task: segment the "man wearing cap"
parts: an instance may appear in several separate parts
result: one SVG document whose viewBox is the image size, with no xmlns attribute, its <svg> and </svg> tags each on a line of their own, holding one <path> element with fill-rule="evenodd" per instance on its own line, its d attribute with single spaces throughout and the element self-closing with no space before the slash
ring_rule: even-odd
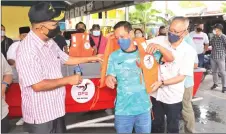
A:
<svg viewBox="0 0 226 134">
<path fill-rule="evenodd" d="M 5 35 L 6 33 L 6 29 L 4 25 L 1 25 L 1 51 L 5 58 L 7 58 L 7 54 L 6 54 L 10 46 L 13 42 L 14 41 L 10 38 L 9 38 Z"/>
<path fill-rule="evenodd" d="M 37 4 L 32 6 L 29 11 L 28 15 L 31 23 L 32 24 L 32 28 L 25 39 L 21 41 L 20 45 L 18 46 L 16 58 L 16 65 L 19 77 L 19 82 L 21 90 L 22 102 L 22 113 L 25 124 L 24 123 L 24 128 L 26 132 L 33 133 L 62 133 L 66 131 L 65 120 L 64 122 L 65 108 L 65 85 L 74 85 L 79 84 L 82 80 L 80 75 L 75 75 L 63 77 L 61 71 L 61 64 L 72 65 L 93 61 L 102 61 L 98 56 L 77 58 L 75 57 L 70 57 L 59 48 L 52 38 L 56 36 L 60 29 L 57 22 L 65 16 L 62 12 L 58 17 L 55 10 L 49 2 L 40 2 Z"/>
<path fill-rule="evenodd" d="M 225 35 L 222 33 L 223 29 L 223 25 L 219 24 L 215 24 L 213 28 L 214 28 L 213 33 L 215 34 L 213 38 L 211 39 L 210 44 L 212 46 L 211 59 L 211 64 L 213 75 L 213 80 L 214 84 L 211 88 L 211 90 L 212 90 L 218 87 L 218 70 L 221 75 L 222 85 L 222 92 L 223 94 L 226 90 L 226 79 L 225 62 L 226 44 L 226 35 Z"/>
<path fill-rule="evenodd" d="M 9 48 L 7 52 L 7 58 L 9 65 L 14 66 L 15 66 L 16 52 L 16 51 L 18 47 L 18 46 L 22 40 L 26 37 L 30 30 L 31 29 L 27 26 L 28 27 L 21 27 L 19 28 L 19 32 L 20 36 L 19 34 L 20 41 L 14 42 Z"/>
</svg>

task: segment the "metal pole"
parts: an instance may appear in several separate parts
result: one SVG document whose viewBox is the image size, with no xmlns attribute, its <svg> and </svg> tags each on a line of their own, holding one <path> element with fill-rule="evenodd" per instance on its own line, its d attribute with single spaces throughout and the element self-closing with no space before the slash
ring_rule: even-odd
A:
<svg viewBox="0 0 226 134">
<path fill-rule="evenodd" d="M 129 21 L 129 8 L 127 4 L 125 7 L 125 20 L 128 21 Z"/>
<path fill-rule="evenodd" d="M 78 126 L 86 126 L 88 124 L 96 123 L 108 120 L 114 119 L 114 115 L 112 115 L 108 116 L 99 118 L 86 121 L 73 124 L 66 126 L 67 130 L 75 128 Z"/>
</svg>

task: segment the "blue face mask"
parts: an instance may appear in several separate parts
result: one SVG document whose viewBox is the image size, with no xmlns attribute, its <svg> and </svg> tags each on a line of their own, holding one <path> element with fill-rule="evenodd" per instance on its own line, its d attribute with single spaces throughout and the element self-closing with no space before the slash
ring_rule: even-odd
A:
<svg viewBox="0 0 226 134">
<path fill-rule="evenodd" d="M 93 36 L 100 36 L 100 31 L 93 31 Z"/>
<path fill-rule="evenodd" d="M 170 43 L 174 43 L 178 41 L 179 39 L 180 41 L 180 37 L 177 35 L 173 34 L 169 32 L 168 35 L 168 39 Z"/>
<path fill-rule="evenodd" d="M 122 38 L 118 39 L 118 44 L 119 44 L 121 49 L 125 51 L 129 48 L 131 43 L 130 39 L 125 39 Z"/>
</svg>

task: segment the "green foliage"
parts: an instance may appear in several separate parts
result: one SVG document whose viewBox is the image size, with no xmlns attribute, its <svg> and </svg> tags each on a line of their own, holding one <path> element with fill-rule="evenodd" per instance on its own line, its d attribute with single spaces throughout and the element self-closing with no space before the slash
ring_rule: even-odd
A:
<svg viewBox="0 0 226 134">
<path fill-rule="evenodd" d="M 226 13 L 226 2 L 224 2 L 223 4 L 222 2 L 222 7 L 221 7 L 224 13 Z"/>
<path fill-rule="evenodd" d="M 135 5 L 135 7 L 134 11 L 130 12 L 129 15 L 129 19 L 132 24 L 142 24 L 146 30 L 146 28 L 147 24 L 155 23 L 157 22 L 161 22 L 165 24 L 167 23 L 167 20 L 164 18 L 158 15 L 162 12 L 153 8 L 153 2 L 145 2 L 147 3 L 143 3 Z M 168 10 L 167 13 L 168 14 L 172 16 L 173 15 L 174 15 L 172 11 Z"/>
</svg>

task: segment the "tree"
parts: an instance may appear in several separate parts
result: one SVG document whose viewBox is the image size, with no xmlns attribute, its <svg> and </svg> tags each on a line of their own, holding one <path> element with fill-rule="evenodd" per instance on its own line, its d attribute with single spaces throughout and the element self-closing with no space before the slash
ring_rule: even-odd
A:
<svg viewBox="0 0 226 134">
<path fill-rule="evenodd" d="M 222 7 L 221 7 L 224 13 L 226 13 L 226 3 L 224 3 L 226 2 L 222 3 Z"/>
<path fill-rule="evenodd" d="M 203 2 L 199 1 L 180 1 L 179 4 L 180 7 L 185 8 L 191 8 L 202 7 L 206 7 L 206 6 Z"/>
<path fill-rule="evenodd" d="M 161 22 L 166 24 L 167 22 L 167 20 L 163 17 L 160 16 L 161 11 L 159 11 L 153 8 L 152 5 L 154 3 L 150 2 L 145 2 L 147 3 L 143 3 L 135 5 L 135 9 L 134 10 L 136 11 L 131 11 L 133 12 L 129 13 L 129 19 L 132 24 L 142 24 L 144 28 L 145 32 L 146 30 L 147 23 L 148 24 L 157 22 Z M 172 12 L 170 11 L 168 11 L 168 14 L 172 15 Z"/>
</svg>

